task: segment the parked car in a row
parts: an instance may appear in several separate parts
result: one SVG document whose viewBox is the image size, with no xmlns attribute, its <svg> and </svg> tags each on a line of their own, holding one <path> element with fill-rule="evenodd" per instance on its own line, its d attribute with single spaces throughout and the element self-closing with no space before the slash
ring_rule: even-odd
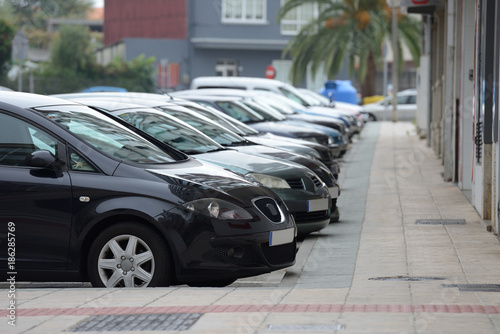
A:
<svg viewBox="0 0 500 334">
<path fill-rule="evenodd" d="M 217 122 L 221 125 L 243 136 L 252 143 L 290 150 L 299 154 L 305 154 L 318 159 L 331 169 L 332 172 L 336 177 L 340 171 L 339 166 L 331 152 L 330 148 L 319 143 L 319 139 L 303 140 L 299 138 L 291 138 L 289 133 L 283 132 L 284 136 L 277 135 L 278 131 L 273 134 L 267 132 L 259 131 L 248 126 L 225 113 L 209 105 L 203 105 L 180 98 L 176 98 L 169 95 L 163 95 L 157 94 L 128 92 L 130 93 L 115 93 L 59 94 L 53 96 L 67 99 L 78 98 L 112 98 L 122 102 L 141 103 L 141 100 L 147 101 L 151 100 L 162 101 L 162 103 L 172 103 L 184 106 Z M 319 131 L 313 132 L 295 128 L 292 128 L 301 134 L 305 134 L 310 138 L 318 135 L 322 142 L 328 141 L 328 135 Z M 253 117 L 262 118 L 253 112 L 247 110 L 248 116 Z M 310 152 L 303 152 L 309 148 L 314 150 L 317 155 Z M 154 107 L 158 106 L 153 103 L 147 105 Z"/>
<path fill-rule="evenodd" d="M 257 94 L 252 98 L 234 93 L 202 97 L 228 101 L 240 113 L 237 117 L 219 106 L 167 95 L 125 92 L 76 93 L 50 97 L 16 92 L 0 92 L 0 222 L 19 234 L 15 264 L 10 253 L 0 255 L 0 273 L 7 275 L 7 269 L 17 271 L 17 280 L 90 281 L 94 286 L 117 287 L 138 287 L 189 284 L 195 286 L 225 286 L 239 278 L 261 274 L 294 265 L 297 239 L 320 230 L 340 218 L 336 200 L 340 194 L 337 179 L 339 168 L 335 157 L 340 155 L 340 139 L 355 127 L 348 112 L 302 117 L 296 103 L 277 93 Z M 261 129 L 249 127 L 264 121 L 274 122 L 274 127 Z M 241 122 L 241 115 L 253 119 L 247 125 Z M 6 243 L 8 236 L 0 236 L 0 243 Z M 276 130 L 278 123 L 287 129 Z"/>
<path fill-rule="evenodd" d="M 363 124 L 362 114 L 358 110 L 354 109 L 350 104 L 343 103 L 350 106 L 347 108 L 340 104 L 331 105 L 327 98 L 325 102 L 323 101 L 324 97 L 320 97 L 313 98 L 310 93 L 304 93 L 299 89 L 287 83 L 278 80 L 270 79 L 247 77 L 227 77 L 207 76 L 205 77 L 196 77 L 191 83 L 191 89 L 196 89 L 200 90 L 212 88 L 227 88 L 243 90 L 273 92 L 279 95 L 282 95 L 302 105 L 305 109 L 300 111 L 310 115 L 337 117 L 341 116 L 349 118 L 349 122 L 345 125 L 353 127 L 350 132 L 351 137 L 358 133 L 361 129 Z"/>
<path fill-rule="evenodd" d="M 331 117 L 312 115 L 308 115 L 302 112 L 303 106 L 284 96 L 269 92 L 255 91 L 244 91 L 236 89 L 203 89 L 201 90 L 193 90 L 179 91 L 171 93 L 174 97 L 182 97 L 208 105 L 209 103 L 202 97 L 211 96 L 236 96 L 241 98 L 241 102 L 253 111 L 261 116 L 265 120 L 280 124 L 287 124 L 295 126 L 303 127 L 323 132 L 330 136 L 331 139 L 328 144 L 334 157 L 339 157 L 345 153 L 347 149 L 347 139 L 349 130 L 342 120 Z M 222 104 L 218 103 L 219 109 L 227 112 Z"/>
<path fill-rule="evenodd" d="M 5 278 L 7 272 L 16 271 L 16 280 L 89 281 L 95 286 L 122 287 L 164 286 L 169 284 L 186 283 L 194 285 L 228 285 L 237 278 L 264 273 L 294 265 L 296 249 L 296 226 L 292 216 L 281 198 L 260 183 L 194 158 L 135 128 L 130 127 L 100 111 L 75 102 L 32 94 L 0 91 L 0 222 L 6 232 L 0 234 L 0 243 L 6 245 L 15 237 L 15 248 L 0 252 L 0 271 Z"/>
</svg>

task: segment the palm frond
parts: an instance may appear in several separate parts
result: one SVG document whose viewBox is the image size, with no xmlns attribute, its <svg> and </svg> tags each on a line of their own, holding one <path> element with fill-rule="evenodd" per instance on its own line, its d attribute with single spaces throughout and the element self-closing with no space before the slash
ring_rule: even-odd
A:
<svg viewBox="0 0 500 334">
<path fill-rule="evenodd" d="M 346 63 L 349 74 L 354 76 L 355 72 L 361 81 L 369 70 L 374 72 L 375 68 L 368 68 L 368 59 L 372 54 L 376 62 L 381 60 L 381 48 L 384 40 L 391 36 L 391 23 L 388 17 L 385 0 L 345 0 L 337 2 L 330 0 L 287 0 L 279 12 L 278 19 L 283 19 L 288 12 L 304 4 L 311 3 L 319 5 L 321 10 L 317 18 L 305 25 L 297 35 L 292 37 L 282 53 L 283 58 L 288 57 L 292 58 L 291 78 L 294 83 L 298 83 L 306 77 L 308 66 L 314 75 L 322 68 L 329 77 L 333 77 L 342 70 L 342 66 Z M 399 69 L 403 68 L 401 42 L 407 45 L 415 63 L 418 67 L 420 52 L 420 27 L 419 22 L 403 15 L 398 24 L 398 47 L 396 51 L 400 57 Z M 329 20 L 335 19 L 334 24 L 326 24 Z"/>
</svg>

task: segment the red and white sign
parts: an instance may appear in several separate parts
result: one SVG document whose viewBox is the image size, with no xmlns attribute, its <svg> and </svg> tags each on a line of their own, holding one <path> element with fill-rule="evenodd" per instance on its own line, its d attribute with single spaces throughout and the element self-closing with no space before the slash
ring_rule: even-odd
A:
<svg viewBox="0 0 500 334">
<path fill-rule="evenodd" d="M 440 1 L 438 0 L 401 0 L 401 4 L 399 4 L 403 7 L 410 7 L 429 6 L 435 6 L 440 4 Z"/>
<path fill-rule="evenodd" d="M 274 67 L 272 65 L 268 65 L 266 68 L 265 73 L 265 77 L 269 79 L 274 79 L 276 75 L 276 71 Z"/>
</svg>

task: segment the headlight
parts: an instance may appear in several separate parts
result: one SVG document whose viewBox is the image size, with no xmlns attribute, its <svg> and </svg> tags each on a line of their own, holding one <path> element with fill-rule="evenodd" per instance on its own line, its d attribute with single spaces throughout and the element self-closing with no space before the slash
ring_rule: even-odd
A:
<svg viewBox="0 0 500 334">
<path fill-rule="evenodd" d="M 318 139 L 315 137 L 302 137 L 304 138 L 300 138 L 300 139 L 315 143 L 319 143 Z"/>
<path fill-rule="evenodd" d="M 252 216 L 249 212 L 237 205 L 221 199 L 211 198 L 206 198 L 204 199 L 200 199 L 185 203 L 182 205 L 185 209 L 223 220 L 245 220 L 252 219 Z"/>
<path fill-rule="evenodd" d="M 328 136 L 328 144 L 330 145 L 335 144 L 335 143 L 334 139 L 330 136 Z"/>
<path fill-rule="evenodd" d="M 281 189 L 283 189 L 290 188 L 289 184 L 284 179 L 264 174 L 250 173 L 245 176 L 252 178 L 257 181 L 270 188 Z"/>
</svg>

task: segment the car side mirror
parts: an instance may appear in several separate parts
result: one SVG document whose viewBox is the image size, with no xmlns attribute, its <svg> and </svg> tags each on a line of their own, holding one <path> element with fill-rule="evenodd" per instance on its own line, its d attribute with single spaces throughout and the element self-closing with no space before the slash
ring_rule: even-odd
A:
<svg viewBox="0 0 500 334">
<path fill-rule="evenodd" d="M 60 160 L 52 153 L 46 150 L 39 150 L 33 152 L 26 156 L 25 160 L 25 164 L 28 166 L 33 167 L 48 168 L 56 170 L 60 168 L 64 163 Z"/>
</svg>

